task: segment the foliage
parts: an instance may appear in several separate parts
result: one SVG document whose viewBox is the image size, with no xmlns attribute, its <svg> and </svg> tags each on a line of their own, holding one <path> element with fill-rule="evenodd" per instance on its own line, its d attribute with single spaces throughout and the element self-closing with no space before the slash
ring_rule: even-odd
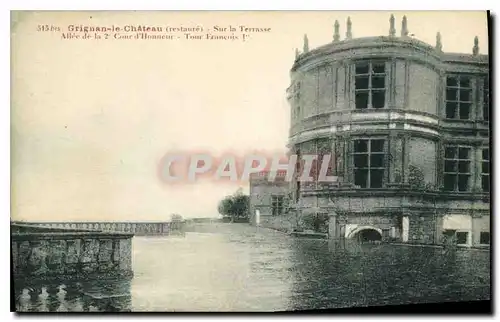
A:
<svg viewBox="0 0 500 322">
<path fill-rule="evenodd" d="M 249 196 L 243 194 L 242 189 L 238 189 L 233 195 L 227 196 L 219 202 L 218 208 L 218 212 L 225 218 L 229 218 L 233 221 L 237 220 L 238 221 L 244 220 L 248 220 L 249 202 Z"/>
<path fill-rule="evenodd" d="M 181 222 L 183 221 L 183 217 L 181 215 L 177 214 L 172 214 L 171 217 L 171 221 L 174 222 Z"/>
<path fill-rule="evenodd" d="M 409 167 L 409 179 L 408 177 L 409 183 L 411 188 L 415 190 L 429 191 L 433 191 L 437 190 L 437 188 L 435 184 L 428 182 L 425 181 L 425 176 L 423 171 L 418 167 L 410 164 Z"/>
<path fill-rule="evenodd" d="M 424 190 L 425 186 L 425 177 L 423 172 L 420 168 L 410 164 L 409 167 L 409 174 L 408 181 L 412 189 L 420 190 Z"/>
<path fill-rule="evenodd" d="M 328 222 L 329 218 L 327 214 L 309 214 L 311 215 L 306 215 L 302 218 L 302 222 L 305 229 L 310 229 L 316 232 L 323 232 L 327 231 L 328 227 Z"/>
</svg>

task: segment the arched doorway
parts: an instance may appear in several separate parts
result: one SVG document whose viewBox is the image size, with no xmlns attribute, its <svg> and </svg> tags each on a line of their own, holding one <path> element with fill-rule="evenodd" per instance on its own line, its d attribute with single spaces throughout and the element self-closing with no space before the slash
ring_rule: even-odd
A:
<svg viewBox="0 0 500 322">
<path fill-rule="evenodd" d="M 348 238 L 362 242 L 366 242 L 381 241 L 382 239 L 382 233 L 381 229 L 375 227 L 369 226 L 361 226 L 353 230 L 349 233 Z"/>
<path fill-rule="evenodd" d="M 354 234 L 354 239 L 355 239 L 361 242 L 381 241 L 382 237 L 380 233 L 377 230 L 373 229 L 364 229 Z"/>
</svg>

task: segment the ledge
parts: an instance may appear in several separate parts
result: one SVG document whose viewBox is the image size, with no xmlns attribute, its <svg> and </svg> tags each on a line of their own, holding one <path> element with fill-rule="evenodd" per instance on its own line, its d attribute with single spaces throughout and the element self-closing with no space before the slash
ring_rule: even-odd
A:
<svg viewBox="0 0 500 322">
<path fill-rule="evenodd" d="M 28 233 L 12 233 L 12 241 L 27 240 L 47 240 L 76 239 L 94 239 L 92 238 L 101 239 L 126 239 L 134 237 L 134 234 L 129 233 L 109 232 L 87 232 L 84 231 L 80 232 L 62 232 Z"/>
<path fill-rule="evenodd" d="M 430 198 L 459 199 L 473 200 L 484 199 L 490 200 L 490 194 L 486 193 L 464 192 L 453 192 L 431 191 L 424 191 L 414 190 L 407 188 L 403 185 L 392 188 L 370 189 L 358 189 L 350 187 L 351 186 L 345 187 L 333 188 L 333 187 L 321 189 L 301 189 L 301 194 L 308 195 L 314 195 L 333 192 L 339 195 L 376 196 L 404 196 L 424 198 Z"/>
<path fill-rule="evenodd" d="M 41 284 L 45 284 L 53 282 L 57 282 L 59 284 L 64 284 L 64 282 L 76 282 L 102 280 L 114 280 L 118 281 L 125 280 L 130 280 L 133 278 L 134 274 L 132 270 L 122 270 L 124 271 L 106 272 L 99 272 L 87 274 L 81 272 L 72 274 L 49 274 L 37 276 L 32 275 L 20 274 L 14 274 L 14 281 L 17 283 L 28 283 L 31 285 Z"/>
<path fill-rule="evenodd" d="M 374 37 L 366 37 L 351 39 L 328 43 L 304 53 L 300 54 L 294 63 L 291 70 L 292 72 L 304 66 L 308 63 L 316 58 L 323 57 L 327 57 L 356 49 L 369 49 L 379 48 L 386 51 L 390 48 L 402 50 L 411 55 L 419 54 L 428 60 L 430 56 L 437 61 L 442 61 L 441 56 L 443 55 L 436 51 L 434 47 L 426 43 L 414 38 L 408 37 L 376 36 Z"/>
<path fill-rule="evenodd" d="M 13 240 L 24 240 L 41 239 L 39 240 L 54 239 L 81 238 L 81 237 L 90 238 L 96 237 L 101 239 L 102 237 L 115 239 L 124 238 L 131 238 L 135 235 L 133 233 L 115 232 L 83 229 L 67 228 L 60 228 L 42 227 L 35 225 L 11 224 L 11 235 Z"/>
<path fill-rule="evenodd" d="M 291 232 L 290 235 L 295 237 L 304 238 L 317 238 L 326 239 L 328 238 L 328 234 L 324 233 L 310 232 Z"/>
<path fill-rule="evenodd" d="M 321 61 L 321 58 L 330 59 L 337 54 L 340 56 L 340 60 L 348 59 L 352 59 L 352 55 L 345 57 L 341 55 L 350 51 L 367 49 L 371 56 L 377 48 L 381 52 L 376 54 L 400 55 L 402 59 L 407 58 L 413 58 L 417 57 L 424 61 L 428 62 L 432 59 L 432 64 L 445 69 L 458 65 L 465 64 L 471 66 L 478 66 L 483 67 L 489 65 L 489 56 L 482 54 L 477 55 L 462 53 L 449 53 L 438 51 L 434 46 L 412 37 L 377 36 L 373 37 L 365 37 L 350 39 L 328 43 L 301 54 L 296 58 L 290 72 L 294 72 L 309 65 L 315 61 Z"/>
</svg>

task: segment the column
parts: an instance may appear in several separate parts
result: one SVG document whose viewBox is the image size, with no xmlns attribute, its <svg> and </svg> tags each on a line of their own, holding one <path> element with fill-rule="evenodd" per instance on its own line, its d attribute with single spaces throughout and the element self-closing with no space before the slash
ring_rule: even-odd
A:
<svg viewBox="0 0 500 322">
<path fill-rule="evenodd" d="M 470 113 L 470 120 L 474 120 L 474 121 L 479 119 L 479 111 L 478 96 L 483 96 L 481 95 L 477 95 L 479 94 L 478 89 L 479 88 L 477 79 L 475 78 L 471 78 L 471 82 L 472 94 L 471 92 L 472 97 L 471 99 L 472 101 Z"/>
<path fill-rule="evenodd" d="M 348 109 L 352 111 L 353 110 L 355 110 L 355 77 L 352 75 L 355 75 L 355 64 L 351 63 L 347 66 L 346 85 L 346 99 L 348 103 Z"/>
<path fill-rule="evenodd" d="M 346 74 L 347 74 L 346 70 L 347 66 L 344 61 L 344 63 L 339 65 L 337 69 L 336 88 L 336 102 L 337 110 L 342 110 L 346 109 L 345 105 L 345 101 L 346 79 Z"/>
<path fill-rule="evenodd" d="M 446 212 L 440 209 L 436 209 L 435 214 L 436 212 L 435 219 L 435 238 L 434 243 L 437 244 L 442 244 L 443 223 L 443 216 L 444 216 Z"/>
<path fill-rule="evenodd" d="M 335 164 L 335 175 L 337 175 L 343 183 L 346 180 L 344 174 L 344 142 L 343 138 L 339 135 L 335 135 L 334 138 L 334 146 Z"/>
<path fill-rule="evenodd" d="M 388 88 L 388 97 L 389 105 L 388 103 L 389 109 L 393 109 L 397 108 L 396 103 L 396 61 L 397 60 L 393 59 L 388 63 L 387 64 L 388 68 L 387 69 L 388 71 L 387 84 L 386 88 Z"/>
<path fill-rule="evenodd" d="M 353 176 L 354 178 L 353 169 L 353 158 L 352 154 L 353 150 L 353 142 L 352 142 L 350 134 L 347 134 L 344 138 L 345 142 L 344 147 L 345 154 L 344 159 L 344 169 L 347 179 L 347 183 L 351 185 L 355 182 L 354 181 Z"/>
<path fill-rule="evenodd" d="M 409 184 L 409 170 L 408 165 L 409 167 L 410 147 L 410 143 L 411 135 L 407 134 L 403 134 L 402 151 L 402 162 L 403 160 L 402 169 L 402 183 L 405 185 Z"/>
<path fill-rule="evenodd" d="M 329 239 L 336 239 L 337 237 L 337 215 L 334 211 L 333 213 L 330 213 L 329 220 L 329 224 L 328 231 Z"/>
<path fill-rule="evenodd" d="M 11 249 L 12 267 L 12 271 L 14 275 L 18 272 L 18 253 L 19 255 L 18 248 L 18 243 L 14 241 L 12 241 L 11 244 Z"/>
<path fill-rule="evenodd" d="M 404 242 L 408 242 L 409 238 L 409 219 L 408 214 L 404 214 L 402 218 L 402 241 Z"/>
<path fill-rule="evenodd" d="M 472 175 L 471 182 L 471 192 L 482 192 L 482 175 L 481 177 L 482 169 L 482 149 L 481 145 L 476 144 L 472 146 L 471 155 L 471 177 Z"/>
<path fill-rule="evenodd" d="M 397 133 L 391 132 L 389 139 L 388 167 L 389 171 L 389 184 L 392 185 L 396 184 L 397 185 L 403 183 L 403 161 L 404 157 L 403 148 L 403 140 L 402 136 L 398 135 Z"/>
</svg>

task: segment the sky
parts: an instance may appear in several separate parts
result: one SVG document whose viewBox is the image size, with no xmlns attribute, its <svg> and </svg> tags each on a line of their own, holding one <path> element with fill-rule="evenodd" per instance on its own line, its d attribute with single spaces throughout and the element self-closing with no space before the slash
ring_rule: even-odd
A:
<svg viewBox="0 0 500 322">
<path fill-rule="evenodd" d="M 358 12 L 334 11 L 276 12 L 26 12 L 13 14 L 11 24 L 11 217 L 15 220 L 43 221 L 48 220 L 167 220 L 173 212 L 186 217 L 217 217 L 217 202 L 241 187 L 248 193 L 248 183 L 209 182 L 169 185 L 159 179 L 158 166 L 163 156 L 172 151 L 207 151 L 215 156 L 228 152 L 243 156 L 255 150 L 285 151 L 290 117 L 285 95 L 296 48 L 302 49 L 303 35 L 308 34 L 310 49 L 332 42 L 334 20 L 339 20 L 341 37 L 345 36 L 347 16 L 351 18 L 353 38 L 388 35 L 390 12 Z M 480 53 L 488 53 L 486 12 L 392 12 L 396 19 L 396 31 L 399 36 L 403 14 L 407 16 L 409 33 L 434 46 L 437 32 L 441 33 L 444 51 L 472 53 L 474 36 L 479 36 Z M 69 26 L 138 26 L 203 27 L 205 34 L 216 27 L 272 28 L 267 33 L 253 33 L 245 40 L 186 39 L 182 32 L 175 34 L 181 39 L 165 40 L 113 39 L 113 31 L 99 39 L 62 39 Z M 47 26 L 60 31 L 37 31 L 38 26 Z"/>
</svg>

